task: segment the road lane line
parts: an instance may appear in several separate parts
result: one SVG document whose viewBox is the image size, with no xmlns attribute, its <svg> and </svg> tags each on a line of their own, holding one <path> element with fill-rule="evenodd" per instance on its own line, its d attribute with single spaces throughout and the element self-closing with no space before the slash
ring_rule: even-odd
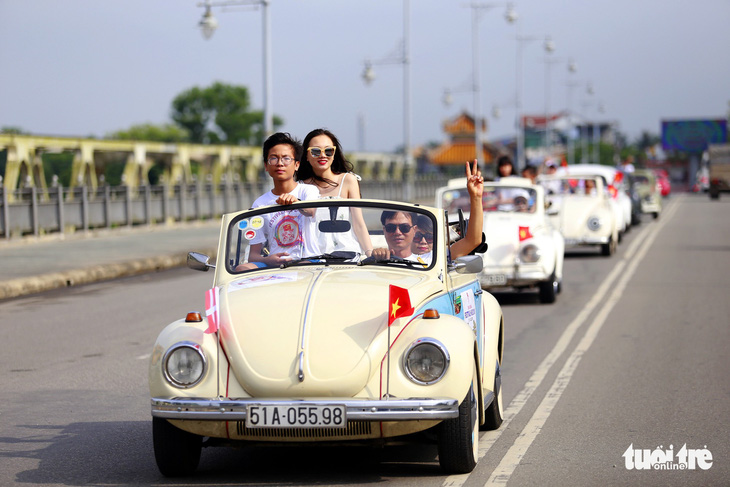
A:
<svg viewBox="0 0 730 487">
<path fill-rule="evenodd" d="M 589 349 L 616 303 L 620 300 L 626 287 L 660 231 L 676 212 L 677 206 L 675 200 L 658 225 L 652 228 L 633 259 L 629 263 L 624 274 L 603 306 L 579 343 L 571 354 L 549 390 L 533 415 L 494 471 L 485 485 L 503 485 L 508 482 L 512 474 L 541 430 L 552 411 L 567 387 L 582 357 Z"/>
<path fill-rule="evenodd" d="M 562 355 L 578 330 L 603 300 L 617 278 L 626 266 L 626 262 L 632 258 L 640 244 L 644 242 L 644 234 L 652 228 L 651 226 L 643 226 L 640 235 L 629 246 L 626 253 L 608 275 L 596 292 L 572 322 L 568 325 L 552 350 L 535 370 L 522 389 L 504 410 L 504 419 L 500 428 L 493 431 L 484 432 L 481 437 L 478 453 L 478 459 L 482 459 L 507 428 L 509 424 L 519 413 L 535 391 L 540 385 L 554 364 Z M 461 487 L 470 474 L 450 475 L 443 482 L 443 487 Z M 676 199 L 669 203 L 676 205 Z"/>
</svg>

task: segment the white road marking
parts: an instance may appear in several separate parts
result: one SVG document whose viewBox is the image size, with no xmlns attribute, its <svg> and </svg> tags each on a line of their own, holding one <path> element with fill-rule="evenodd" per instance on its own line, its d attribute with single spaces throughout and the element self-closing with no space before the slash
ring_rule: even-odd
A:
<svg viewBox="0 0 730 487">
<path fill-rule="evenodd" d="M 515 469 L 537 436 L 568 385 L 582 357 L 589 349 L 614 306 L 620 299 L 627 285 L 661 229 L 668 220 L 676 213 L 677 206 L 675 203 L 668 211 L 664 212 L 662 220 L 658 225 L 653 227 L 647 237 L 643 242 L 634 259 L 629 262 L 625 272 L 621 277 L 607 300 L 568 359 L 549 390 L 533 415 L 494 471 L 485 485 L 503 485 L 507 483 Z"/>
<path fill-rule="evenodd" d="M 483 433 L 480 440 L 478 459 L 483 458 L 492 446 L 501 436 L 511 421 L 516 417 L 535 391 L 540 385 L 552 367 L 560 358 L 580 327 L 584 324 L 599 304 L 604 301 L 606 295 L 613 286 L 615 280 L 622 272 L 628 261 L 632 259 L 638 247 L 646 240 L 642 238 L 645 232 L 649 231 L 652 227 L 644 226 L 640 235 L 630 244 L 625 254 L 608 275 L 596 292 L 572 322 L 568 325 L 552 350 L 535 370 L 522 389 L 504 410 L 504 419 L 500 429 Z M 449 475 L 443 482 L 443 487 L 461 487 L 469 477 L 469 474 Z M 672 209 L 676 208 L 676 204 L 678 197 L 671 201 Z M 668 211 L 663 212 L 662 223 L 665 222 Z"/>
</svg>

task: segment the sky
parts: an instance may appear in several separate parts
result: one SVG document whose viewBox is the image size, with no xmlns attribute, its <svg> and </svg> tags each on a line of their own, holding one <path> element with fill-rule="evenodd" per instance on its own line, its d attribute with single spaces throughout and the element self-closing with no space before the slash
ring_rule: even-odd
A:
<svg viewBox="0 0 730 487">
<path fill-rule="evenodd" d="M 510 25 L 505 19 L 506 3 L 491 2 L 480 12 L 477 32 L 480 109 L 488 124 L 487 141 L 515 135 L 519 44 L 522 57 L 521 105 L 526 115 L 571 110 L 589 120 L 611 122 L 632 141 L 644 131 L 660 135 L 662 120 L 727 118 L 730 107 L 730 0 L 516 0 L 513 5 L 519 19 Z M 0 0 L 0 127 L 15 126 L 32 134 L 76 137 L 103 136 L 141 123 L 169 124 L 171 100 L 181 92 L 194 86 L 206 87 L 217 81 L 248 87 L 254 109 L 263 109 L 262 17 L 260 8 L 213 8 L 220 28 L 206 41 L 197 27 L 204 10 L 197 0 Z M 286 121 L 282 129 L 302 139 L 313 128 L 326 127 L 338 136 L 345 150 L 390 152 L 404 143 L 404 63 L 376 64 L 402 57 L 404 2 L 396 0 L 270 0 L 273 112 Z M 443 122 L 465 110 L 473 114 L 472 10 L 466 0 L 409 0 L 410 113 L 412 146 L 444 141 Z M 367 86 L 361 77 L 366 58 L 375 62 L 376 80 Z M 550 36 L 556 49 L 549 56 L 543 48 L 542 38 Z M 444 89 L 452 89 L 453 104 L 443 104 Z M 501 117 L 492 117 L 493 106 L 500 107 Z M 517 42 L 517 34 L 536 40 Z M 567 69 L 570 60 L 576 65 L 574 74 Z"/>
</svg>

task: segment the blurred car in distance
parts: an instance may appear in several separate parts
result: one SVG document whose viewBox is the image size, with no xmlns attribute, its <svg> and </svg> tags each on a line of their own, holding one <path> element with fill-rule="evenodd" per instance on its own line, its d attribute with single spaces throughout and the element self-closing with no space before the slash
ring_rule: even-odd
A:
<svg viewBox="0 0 730 487">
<path fill-rule="evenodd" d="M 485 182 L 482 197 L 484 216 L 483 230 L 488 248 L 482 255 L 483 269 L 478 276 L 482 289 L 491 290 L 512 288 L 517 289 L 537 289 L 541 303 L 553 303 L 562 288 L 564 249 L 564 238 L 550 222 L 546 213 L 545 191 L 541 186 L 532 184 L 529 179 L 517 177 L 504 177 L 498 182 Z M 453 183 L 437 190 L 436 206 L 447 209 L 451 215 L 455 209 L 468 210 L 469 201 L 464 179 L 461 188 Z"/>
<path fill-rule="evenodd" d="M 633 182 L 640 200 L 642 214 L 651 214 L 654 219 L 658 218 L 662 210 L 662 199 L 656 178 L 653 171 L 646 169 L 637 169 L 629 175 Z"/>
<path fill-rule="evenodd" d="M 563 235 L 566 249 L 587 246 L 599 246 L 602 255 L 609 256 L 615 253 L 618 243 L 620 223 L 620 213 L 615 210 L 616 203 L 611 193 L 604 185 L 604 178 L 597 175 L 564 175 L 541 176 L 541 182 L 544 186 L 552 188 L 547 197 L 549 206 L 547 212 L 552 224 Z"/>
<path fill-rule="evenodd" d="M 590 176 L 597 176 L 601 178 L 603 183 L 602 187 L 609 192 L 612 202 L 612 207 L 616 215 L 616 222 L 618 226 L 618 242 L 620 242 L 623 234 L 631 229 L 632 202 L 629 194 L 628 185 L 624 178 L 624 173 L 615 167 L 597 164 L 577 164 L 558 168 L 555 175 Z"/>
<path fill-rule="evenodd" d="M 667 171 L 663 169 L 655 169 L 654 172 L 660 191 L 661 197 L 668 197 L 671 193 L 671 181 L 669 175 Z"/>
<path fill-rule="evenodd" d="M 708 149 L 709 159 L 708 175 L 709 181 L 708 193 L 710 198 L 715 200 L 720 198 L 720 193 L 730 191 L 730 144 L 710 144 Z"/>
</svg>

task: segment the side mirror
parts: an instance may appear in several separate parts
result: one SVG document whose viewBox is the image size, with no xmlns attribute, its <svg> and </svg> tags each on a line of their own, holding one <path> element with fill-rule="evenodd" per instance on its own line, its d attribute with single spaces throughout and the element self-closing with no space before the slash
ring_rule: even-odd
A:
<svg viewBox="0 0 730 487">
<path fill-rule="evenodd" d="M 459 257 L 454 261 L 452 269 L 461 274 L 467 274 L 465 273 L 475 274 L 481 272 L 483 268 L 483 261 L 481 256 L 477 255 L 468 255 L 466 256 Z"/>
<path fill-rule="evenodd" d="M 206 271 L 210 268 L 215 268 L 215 265 L 209 264 L 210 257 L 204 254 L 196 252 L 189 252 L 187 258 L 187 267 L 194 270 Z"/>
</svg>

